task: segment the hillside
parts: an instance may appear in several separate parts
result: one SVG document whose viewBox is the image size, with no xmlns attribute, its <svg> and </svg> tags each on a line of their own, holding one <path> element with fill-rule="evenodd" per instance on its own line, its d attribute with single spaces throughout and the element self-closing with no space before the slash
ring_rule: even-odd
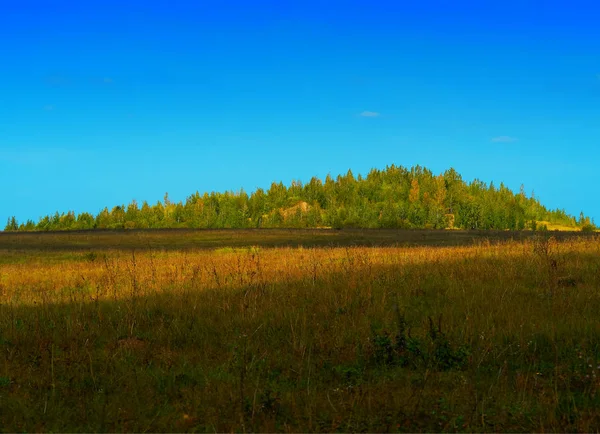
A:
<svg viewBox="0 0 600 434">
<path fill-rule="evenodd" d="M 290 186 L 274 182 L 267 191 L 259 188 L 250 194 L 243 191 L 229 192 L 194 193 L 183 202 L 172 202 L 166 193 L 164 200 L 151 205 L 144 201 L 140 207 L 135 200 L 128 204 L 103 209 L 96 215 L 70 212 L 42 217 L 37 223 L 30 221 L 19 223 L 16 217 L 9 218 L 5 231 L 34 231 L 100 229 L 169 228 L 307 228 L 326 227 L 430 229 L 495 229 L 499 230 L 548 229 L 556 228 L 594 230 L 594 224 L 582 214 L 578 219 L 559 209 L 549 210 L 534 197 L 526 195 L 523 189 L 517 194 L 502 184 L 498 186 L 477 180 L 468 183 L 452 168 L 436 176 L 428 169 L 418 166 L 409 169 L 392 165 L 383 170 L 372 169 L 366 177 L 354 176 L 351 170 L 335 179 L 328 175 L 324 181 L 314 177 L 306 184 L 294 180 Z"/>
</svg>

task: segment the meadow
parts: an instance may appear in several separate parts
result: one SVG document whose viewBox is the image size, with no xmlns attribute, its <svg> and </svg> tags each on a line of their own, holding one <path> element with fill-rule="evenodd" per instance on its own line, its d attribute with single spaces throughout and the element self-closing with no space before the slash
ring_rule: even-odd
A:
<svg viewBox="0 0 600 434">
<path fill-rule="evenodd" d="M 256 230 L 252 231 L 157 231 L 0 234 L 0 430 L 6 432 L 58 431 L 187 432 L 308 432 L 533 431 L 590 432 L 600 430 L 600 238 L 597 234 L 451 231 Z"/>
</svg>

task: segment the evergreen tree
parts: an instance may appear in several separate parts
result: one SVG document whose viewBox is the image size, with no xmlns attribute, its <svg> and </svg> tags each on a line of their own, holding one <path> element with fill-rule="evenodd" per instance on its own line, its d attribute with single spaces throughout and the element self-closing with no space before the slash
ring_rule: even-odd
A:
<svg viewBox="0 0 600 434">
<path fill-rule="evenodd" d="M 8 218 L 7 224 L 4 230 L 7 231 L 15 231 L 19 230 L 19 227 L 18 222 L 15 216 L 11 216 L 13 217 Z"/>
<path fill-rule="evenodd" d="M 8 220 L 5 230 L 53 230 L 187 227 L 194 228 L 299 227 L 316 227 L 415 228 L 510 229 L 517 230 L 537 228 L 537 222 L 547 222 L 582 228 L 596 227 L 582 212 L 578 219 L 559 209 L 547 210 L 535 196 L 527 197 L 523 185 L 517 195 L 501 183 L 499 187 L 477 180 L 467 184 L 453 168 L 437 176 L 428 169 L 418 166 L 409 169 L 391 164 L 383 170 L 373 169 L 365 177 L 357 176 L 350 170 L 334 179 L 330 174 L 323 181 L 314 177 L 306 184 L 295 179 L 288 188 L 281 182 L 273 182 L 267 192 L 259 188 L 249 195 L 243 190 L 238 191 L 194 193 L 183 202 L 173 202 L 165 192 L 164 199 L 151 206 L 145 201 L 140 208 L 136 202 L 102 209 L 96 216 L 86 213 L 76 214 L 72 212 L 43 216 L 36 225 L 32 222 L 19 225 L 14 216 Z"/>
</svg>

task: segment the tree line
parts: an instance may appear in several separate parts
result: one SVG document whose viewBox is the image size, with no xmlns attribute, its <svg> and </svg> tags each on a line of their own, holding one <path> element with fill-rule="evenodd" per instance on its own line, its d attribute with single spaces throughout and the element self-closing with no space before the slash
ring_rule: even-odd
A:
<svg viewBox="0 0 600 434">
<path fill-rule="evenodd" d="M 102 209 L 98 214 L 67 212 L 44 216 L 37 223 L 31 220 L 21 223 L 14 217 L 9 218 L 4 231 L 38 231 L 61 230 L 175 228 L 309 228 L 322 227 L 345 228 L 367 228 L 492 229 L 503 230 L 544 229 L 540 221 L 592 230 L 596 227 L 582 212 L 578 220 L 561 209 L 549 210 L 533 195 L 526 195 L 523 186 L 517 194 L 502 183 L 498 186 L 477 180 L 468 183 L 452 168 L 437 176 L 423 166 L 408 168 L 392 165 L 382 170 L 372 169 L 366 177 L 359 175 L 355 177 L 351 170 L 335 179 L 329 175 L 323 180 L 314 177 L 307 183 L 293 180 L 290 186 L 273 182 L 268 190 L 258 188 L 250 194 L 242 190 L 235 192 L 194 193 L 184 201 L 172 202 L 166 193 L 163 200 L 151 205 L 144 201 L 140 206 L 135 200 L 130 203 Z"/>
</svg>

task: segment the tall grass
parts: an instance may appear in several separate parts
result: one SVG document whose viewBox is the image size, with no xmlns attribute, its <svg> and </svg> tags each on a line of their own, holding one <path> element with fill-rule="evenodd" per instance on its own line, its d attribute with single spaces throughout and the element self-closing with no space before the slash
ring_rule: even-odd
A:
<svg viewBox="0 0 600 434">
<path fill-rule="evenodd" d="M 7 252 L 0 262 L 0 428 L 7 431 L 595 431 L 600 425 L 600 322 L 600 239 L 591 237 L 560 242 L 546 238 L 458 247 L 224 248 L 213 250 L 108 250 L 84 252 Z"/>
</svg>

